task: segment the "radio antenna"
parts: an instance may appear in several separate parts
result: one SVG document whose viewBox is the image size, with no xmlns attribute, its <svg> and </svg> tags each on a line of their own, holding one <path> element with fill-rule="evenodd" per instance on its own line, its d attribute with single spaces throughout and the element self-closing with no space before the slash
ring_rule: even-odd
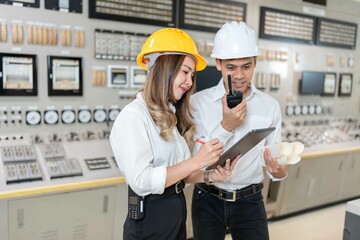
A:
<svg viewBox="0 0 360 240">
<path fill-rule="evenodd" d="M 232 95 L 232 87 L 231 76 L 229 73 L 228 77 L 228 81 L 229 95 Z"/>
</svg>

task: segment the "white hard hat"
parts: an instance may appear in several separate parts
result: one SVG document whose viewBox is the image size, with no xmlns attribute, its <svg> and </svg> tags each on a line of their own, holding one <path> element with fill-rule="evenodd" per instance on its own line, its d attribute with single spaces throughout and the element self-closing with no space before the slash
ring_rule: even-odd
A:
<svg viewBox="0 0 360 240">
<path fill-rule="evenodd" d="M 216 34 L 214 41 L 214 45 L 211 57 L 219 59 L 230 59 L 243 58 L 255 56 L 259 56 L 261 53 L 257 44 L 256 37 L 254 30 L 247 26 L 245 22 L 240 22 L 232 21 L 232 22 L 224 24 L 221 28 Z"/>
</svg>

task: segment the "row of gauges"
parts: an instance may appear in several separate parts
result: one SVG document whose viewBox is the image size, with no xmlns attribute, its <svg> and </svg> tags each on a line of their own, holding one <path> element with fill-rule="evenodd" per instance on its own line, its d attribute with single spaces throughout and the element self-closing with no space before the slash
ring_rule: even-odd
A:
<svg viewBox="0 0 360 240">
<path fill-rule="evenodd" d="M 49 125 L 58 124 L 60 120 L 64 124 L 71 124 L 75 123 L 77 118 L 79 123 L 90 123 L 92 120 L 97 123 L 101 123 L 109 121 L 114 122 L 117 116 L 120 112 L 120 108 L 112 108 L 107 111 L 106 109 L 96 109 L 92 111 L 89 109 L 82 109 L 78 110 L 77 115 L 75 110 L 71 109 L 65 109 L 60 112 L 56 110 L 45 110 L 43 114 L 44 123 Z M 40 125 L 42 118 L 41 112 L 37 110 L 28 110 L 25 115 L 27 125 Z"/>
<path fill-rule="evenodd" d="M 286 108 L 286 114 L 287 116 L 300 115 L 319 115 L 325 113 L 325 112 L 322 106 L 318 105 L 308 105 L 310 106 L 304 105 L 303 106 L 297 105 L 288 105 Z"/>
</svg>

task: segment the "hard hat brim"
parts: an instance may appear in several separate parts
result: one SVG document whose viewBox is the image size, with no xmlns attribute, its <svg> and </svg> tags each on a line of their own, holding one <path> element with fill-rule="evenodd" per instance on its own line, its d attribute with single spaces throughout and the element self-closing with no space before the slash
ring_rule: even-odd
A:
<svg viewBox="0 0 360 240">
<path fill-rule="evenodd" d="M 190 54 L 186 52 L 179 52 L 179 55 L 183 55 L 183 54 L 192 56 L 193 57 L 196 59 L 196 71 L 199 71 L 204 70 L 207 64 L 206 60 L 200 55 L 198 54 Z M 142 69 L 147 70 L 148 67 L 146 57 L 144 57 L 145 54 L 139 54 L 137 57 L 136 61 L 137 63 Z M 152 53 L 148 53 L 146 54 L 151 54 Z M 167 52 L 165 51 L 164 51 L 165 53 Z M 171 52 L 173 51 L 168 51 Z"/>
</svg>

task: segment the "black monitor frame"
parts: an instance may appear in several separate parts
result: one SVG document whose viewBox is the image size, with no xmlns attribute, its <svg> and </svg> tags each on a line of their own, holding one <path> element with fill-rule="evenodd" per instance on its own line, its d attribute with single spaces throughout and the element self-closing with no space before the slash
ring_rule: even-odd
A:
<svg viewBox="0 0 360 240">
<path fill-rule="evenodd" d="M 82 96 L 83 94 L 83 89 L 82 68 L 82 58 L 78 57 L 53 56 L 48 56 L 48 95 L 51 96 Z M 78 69 L 75 69 L 76 76 L 75 77 L 75 81 L 78 85 L 77 89 L 73 88 L 63 88 L 63 89 L 55 86 L 54 82 L 56 82 L 57 81 L 56 76 L 57 76 L 55 71 L 54 73 L 54 63 L 56 63 L 56 61 L 66 63 L 68 60 L 69 64 L 70 65 L 65 65 L 65 67 L 70 67 L 74 66 L 79 68 L 77 72 L 76 71 Z M 74 62 L 79 64 L 75 65 L 77 64 L 72 64 Z"/>
<path fill-rule="evenodd" d="M 353 74 L 349 73 L 340 73 L 339 76 L 339 85 L 338 96 L 345 97 L 350 97 L 352 93 L 353 81 Z M 345 89 L 343 83 L 344 85 L 345 77 L 348 77 L 348 82 L 349 80 L 348 86 L 349 84 L 349 90 Z"/>
<path fill-rule="evenodd" d="M 299 82 L 299 94 L 302 95 L 323 95 L 324 89 L 324 85 L 325 73 L 323 72 L 308 71 L 304 71 L 303 70 L 301 79 Z"/>
<path fill-rule="evenodd" d="M 37 60 L 36 55 L 25 54 L 5 53 L 0 53 L 0 96 L 38 96 L 37 75 Z M 11 81 L 7 81 L 5 61 L 10 61 L 14 61 L 14 66 L 19 65 L 20 68 L 23 63 L 25 67 L 26 65 L 30 65 L 28 70 L 29 70 L 28 82 L 32 84 L 31 88 L 20 88 L 20 84 L 18 88 L 4 86 Z M 28 59 L 29 63 L 25 63 L 27 61 Z"/>
<path fill-rule="evenodd" d="M 16 6 L 29 7 L 35 8 L 39 8 L 40 6 L 40 0 L 27 1 L 15 0 L 0 0 L 0 4 L 4 4 Z"/>
</svg>

